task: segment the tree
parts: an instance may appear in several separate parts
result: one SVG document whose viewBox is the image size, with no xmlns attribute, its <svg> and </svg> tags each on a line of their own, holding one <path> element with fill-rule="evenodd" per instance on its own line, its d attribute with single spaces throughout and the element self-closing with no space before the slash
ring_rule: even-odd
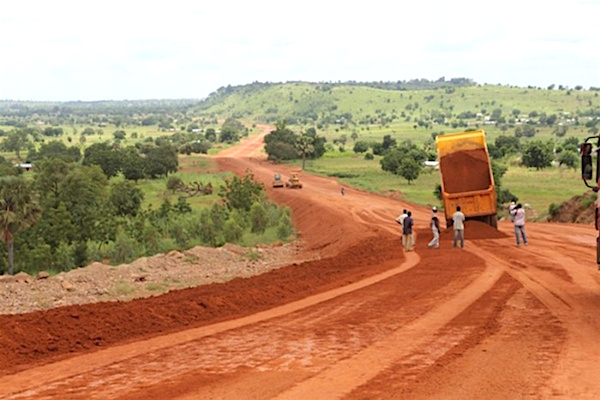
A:
<svg viewBox="0 0 600 400">
<path fill-rule="evenodd" d="M 6 177 L 0 177 L 0 225 L 1 239 L 7 246 L 9 273 L 11 276 L 14 272 L 14 235 L 20 229 L 26 228 L 36 223 L 39 218 L 40 212 L 40 208 L 32 198 L 30 188 L 26 181 L 22 177 L 8 176 Z"/>
<path fill-rule="evenodd" d="M 60 127 L 46 127 L 43 131 L 43 135 L 48 137 L 53 136 L 57 137 L 63 135 L 64 132 L 62 128 Z"/>
<path fill-rule="evenodd" d="M 65 178 L 73 168 L 69 163 L 62 159 L 47 158 L 40 161 L 36 166 L 34 180 L 34 186 L 40 197 L 43 207 L 57 207 L 59 203 L 65 183 Z"/>
<path fill-rule="evenodd" d="M 157 147 L 151 148 L 147 152 L 146 163 L 148 175 L 152 178 L 155 178 L 159 176 L 168 176 L 169 173 L 176 172 L 178 169 L 178 155 L 176 150 L 170 143 L 165 143 Z"/>
<path fill-rule="evenodd" d="M 83 165 L 98 165 L 109 179 L 110 178 L 116 175 L 121 171 L 122 165 L 122 156 L 121 151 L 107 143 L 96 143 L 85 149 L 84 154 Z"/>
<path fill-rule="evenodd" d="M 414 159 L 408 157 L 404 157 L 400 162 L 397 169 L 396 174 L 397 174 L 407 179 L 409 185 L 411 181 L 412 181 L 418 178 L 419 175 L 422 168 L 422 164 L 421 164 Z"/>
<path fill-rule="evenodd" d="M 167 189 L 172 191 L 173 194 L 178 190 L 184 187 L 185 187 L 185 185 L 181 178 L 177 176 L 170 176 L 167 181 L 166 186 Z"/>
<path fill-rule="evenodd" d="M 123 130 L 118 130 L 113 133 L 113 137 L 117 140 L 124 140 L 126 137 L 126 132 Z"/>
<path fill-rule="evenodd" d="M 78 240 L 85 241 L 90 239 L 97 240 L 105 240 L 115 233 L 112 225 L 113 221 L 107 195 L 108 181 L 106 176 L 98 166 L 78 166 L 68 172 L 64 179 L 60 194 L 59 201 L 65 204 L 71 215 L 71 219 L 76 229 Z"/>
<path fill-rule="evenodd" d="M 304 133 L 299 136 L 296 139 L 295 147 L 301 155 L 302 159 L 302 170 L 306 169 L 305 168 L 305 163 L 307 154 L 314 152 L 314 137 L 306 133 Z"/>
<path fill-rule="evenodd" d="M 550 166 L 553 158 L 553 148 L 551 142 L 543 142 L 539 140 L 533 140 L 525 146 L 523 151 L 522 160 L 523 165 L 530 167 L 534 167 L 538 170 Z"/>
<path fill-rule="evenodd" d="M 391 135 L 385 135 L 383 138 L 382 145 L 384 152 L 390 148 L 396 146 L 397 143 L 396 140 L 391 137 Z"/>
<path fill-rule="evenodd" d="M 76 146 L 67 147 L 62 141 L 53 140 L 47 143 L 43 143 L 38 151 L 33 150 L 28 155 L 28 159 L 32 161 L 48 158 L 62 159 L 67 162 L 78 162 L 81 157 L 81 151 Z"/>
<path fill-rule="evenodd" d="M 363 153 L 369 150 L 369 143 L 365 141 L 358 141 L 356 142 L 355 142 L 353 150 L 356 153 Z"/>
<path fill-rule="evenodd" d="M 238 131 L 234 128 L 230 126 L 223 126 L 220 133 L 219 137 L 219 141 L 222 142 L 235 142 L 239 140 L 240 135 Z"/>
<path fill-rule="evenodd" d="M 234 176 L 233 179 L 225 181 L 225 185 L 221 187 L 219 195 L 224 201 L 228 209 L 231 210 L 238 209 L 236 210 L 250 211 L 253 203 L 261 200 L 264 195 L 264 187 L 262 184 L 255 182 L 253 174 L 247 171 L 245 175 L 241 178 Z"/>
<path fill-rule="evenodd" d="M 25 133 L 19 130 L 13 130 L 5 137 L 1 143 L 2 150 L 10 152 L 14 152 L 19 160 L 21 159 L 20 152 L 22 149 L 26 147 L 29 142 Z"/>
<path fill-rule="evenodd" d="M 575 152 L 569 151 L 564 151 L 559 155 L 558 160 L 559 164 L 562 165 L 566 166 L 570 168 L 576 169 L 579 162 L 579 158 L 577 154 Z"/>
<path fill-rule="evenodd" d="M 498 121 L 500 118 L 502 114 L 502 110 L 498 108 L 497 108 L 493 110 L 491 115 L 490 118 L 491 121 Z"/>
<path fill-rule="evenodd" d="M 552 133 L 558 137 L 564 137 L 568 131 L 568 126 L 564 125 L 559 125 L 554 128 Z"/>
<path fill-rule="evenodd" d="M 410 141 L 403 141 L 400 145 L 389 150 L 380 161 L 383 170 L 402 176 L 408 180 L 409 182 L 417 178 L 422 168 L 423 163 L 427 158 L 427 154 L 424 149 L 420 149 Z"/>
<path fill-rule="evenodd" d="M 521 126 L 517 126 L 515 129 L 515 137 L 519 138 L 522 137 L 534 137 L 536 132 L 534 127 L 530 125 L 525 125 Z"/>
<path fill-rule="evenodd" d="M 136 148 L 132 147 L 128 147 L 123 151 L 122 166 L 122 172 L 126 180 L 133 180 L 137 184 L 138 180 L 146 177 L 146 167 L 147 163 L 145 158 L 140 155 Z"/>
<path fill-rule="evenodd" d="M 116 215 L 125 216 L 131 216 L 135 217 L 141 209 L 141 205 L 144 197 L 144 193 L 132 183 L 128 181 L 123 181 L 117 183 L 112 187 L 109 200 L 115 210 Z"/>
<path fill-rule="evenodd" d="M 207 128 L 205 134 L 205 138 L 209 141 L 211 142 L 215 142 L 216 140 L 216 132 L 214 128 Z"/>
<path fill-rule="evenodd" d="M 298 153 L 295 146 L 296 140 L 296 136 L 292 130 L 287 127 L 287 123 L 284 121 L 278 121 L 275 125 L 276 129 L 267 134 L 264 139 L 265 145 L 265 150 L 268 155 L 268 159 L 276 161 L 294 159 L 298 157 Z"/>
<path fill-rule="evenodd" d="M 520 151 L 520 142 L 518 137 L 502 135 L 497 137 L 495 141 L 495 145 L 498 151 L 503 156 L 516 153 Z"/>
</svg>

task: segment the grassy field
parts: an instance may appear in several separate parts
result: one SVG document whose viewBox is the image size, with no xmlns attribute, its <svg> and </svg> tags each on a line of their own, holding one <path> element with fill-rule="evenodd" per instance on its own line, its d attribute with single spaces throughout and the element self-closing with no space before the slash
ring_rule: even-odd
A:
<svg viewBox="0 0 600 400">
<path fill-rule="evenodd" d="M 417 179 L 409 184 L 405 179 L 382 170 L 377 155 L 374 160 L 365 160 L 364 157 L 350 154 L 329 153 L 320 159 L 307 161 L 306 170 L 310 172 L 338 178 L 340 182 L 365 190 L 390 196 L 423 205 L 440 205 L 440 201 L 435 198 L 434 191 L 436 185 L 440 183 L 439 170 L 425 168 Z M 576 195 L 580 195 L 588 190 L 583 184 L 578 170 L 568 169 L 561 167 L 552 167 L 539 171 L 533 168 L 526 168 L 518 166 L 510 166 L 501 181 L 502 188 L 510 190 L 523 204 L 529 204 L 532 208 L 529 218 L 536 220 L 544 220 L 548 213 L 548 209 L 551 203 L 558 204 Z M 504 215 L 505 211 L 499 214 Z"/>
</svg>

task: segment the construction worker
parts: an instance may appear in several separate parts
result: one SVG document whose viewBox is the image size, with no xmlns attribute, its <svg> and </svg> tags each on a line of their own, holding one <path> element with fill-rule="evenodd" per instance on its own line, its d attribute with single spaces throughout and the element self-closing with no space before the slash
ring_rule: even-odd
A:
<svg viewBox="0 0 600 400">
<path fill-rule="evenodd" d="M 413 247 L 412 241 L 413 229 L 413 220 L 411 216 L 411 212 L 408 210 L 407 215 L 404 219 L 402 224 L 403 228 L 403 240 L 404 250 L 407 252 L 411 251 Z"/>
<path fill-rule="evenodd" d="M 409 215 L 407 215 L 407 211 L 408 210 L 404 209 L 401 215 L 396 218 L 396 222 L 402 227 L 403 227 L 403 223 L 405 218 Z M 401 232 L 401 236 L 403 248 L 405 245 L 405 241 L 404 237 L 403 232 Z"/>
<path fill-rule="evenodd" d="M 452 218 L 453 222 L 454 233 L 453 248 L 457 248 L 457 241 L 460 237 L 461 248 L 464 248 L 464 229 L 465 215 L 461 211 L 461 206 L 456 206 L 456 212 L 454 213 Z"/>
<path fill-rule="evenodd" d="M 523 242 L 526 247 L 528 243 L 525 231 L 525 225 L 526 215 L 525 211 L 520 203 L 511 211 L 511 217 L 513 217 L 515 237 L 516 237 L 516 245 L 520 247 L 520 242 L 519 233 L 522 235 Z"/>
<path fill-rule="evenodd" d="M 440 226 L 439 219 L 437 216 L 437 207 L 434 206 L 432 209 L 432 215 L 430 224 L 432 231 L 433 235 L 433 239 L 428 243 L 428 247 L 440 248 L 439 247 L 439 242 Z"/>
</svg>

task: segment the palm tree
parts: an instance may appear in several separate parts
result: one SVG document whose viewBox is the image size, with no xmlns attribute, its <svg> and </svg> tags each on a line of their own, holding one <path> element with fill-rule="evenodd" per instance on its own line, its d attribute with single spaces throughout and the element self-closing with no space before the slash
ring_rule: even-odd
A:
<svg viewBox="0 0 600 400">
<path fill-rule="evenodd" d="M 14 234 L 20 228 L 26 228 L 31 226 L 36 223 L 40 215 L 40 208 L 36 202 L 32 199 L 31 192 L 28 184 L 22 177 L 12 176 L 0 177 L 0 239 L 7 244 L 9 271 L 10 276 L 14 273 Z"/>
<path fill-rule="evenodd" d="M 306 133 L 302 133 L 298 138 L 297 136 L 295 146 L 300 153 L 302 157 L 302 170 L 305 170 L 305 166 L 306 156 L 314 151 L 314 137 Z"/>
</svg>

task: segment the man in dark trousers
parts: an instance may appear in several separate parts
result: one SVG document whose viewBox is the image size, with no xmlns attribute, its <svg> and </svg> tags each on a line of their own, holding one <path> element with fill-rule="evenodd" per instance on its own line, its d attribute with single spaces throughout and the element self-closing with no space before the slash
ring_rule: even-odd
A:
<svg viewBox="0 0 600 400">
<path fill-rule="evenodd" d="M 403 232 L 403 238 L 404 250 L 407 252 L 412 250 L 412 236 L 413 220 L 411 216 L 411 212 L 408 210 L 407 215 L 404 219 L 402 224 Z"/>
</svg>

